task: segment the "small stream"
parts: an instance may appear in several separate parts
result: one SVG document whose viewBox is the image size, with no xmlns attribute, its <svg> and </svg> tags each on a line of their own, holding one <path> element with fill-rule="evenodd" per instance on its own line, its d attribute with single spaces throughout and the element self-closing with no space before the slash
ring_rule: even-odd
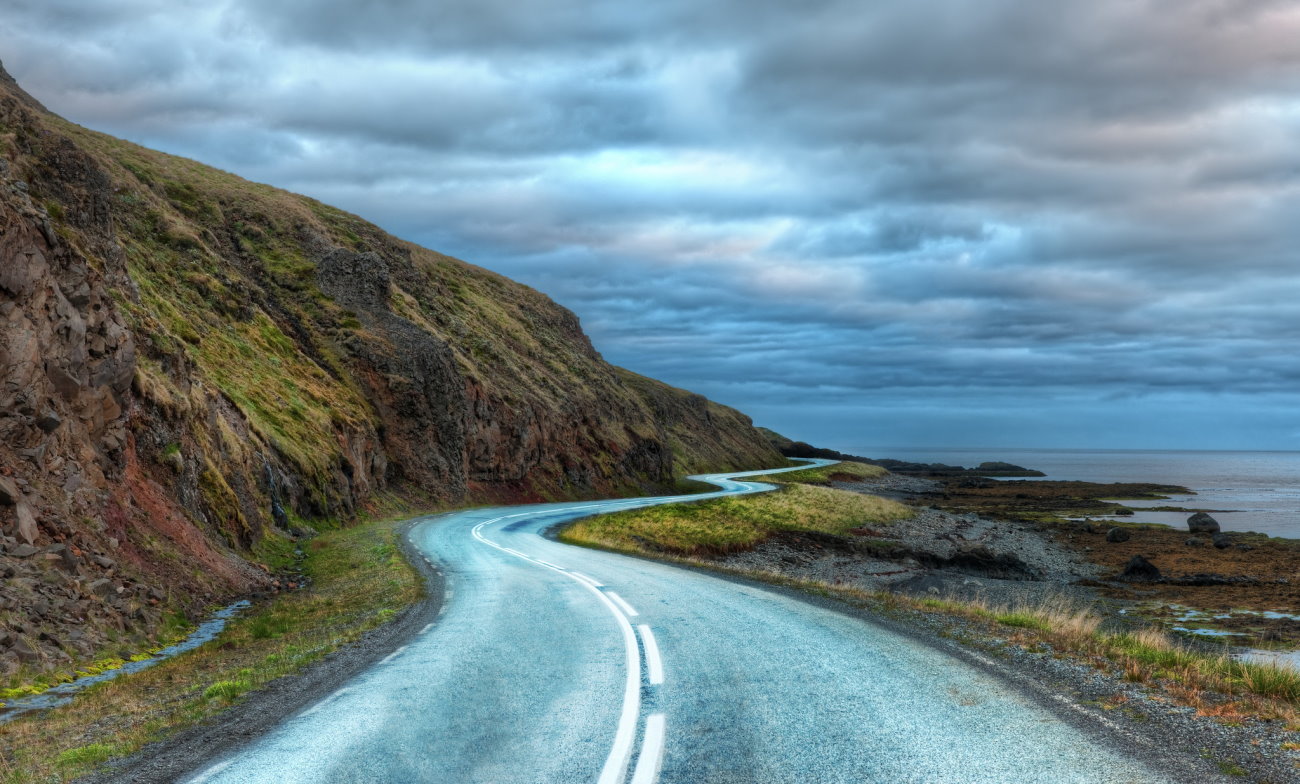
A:
<svg viewBox="0 0 1300 784">
<path fill-rule="evenodd" d="M 150 658 L 137 661 L 128 661 L 120 667 L 59 684 L 41 693 L 3 701 L 5 706 L 0 709 L 0 725 L 32 711 L 50 709 L 70 702 L 76 694 L 93 685 L 122 675 L 141 671 L 182 653 L 193 649 L 213 639 L 222 631 L 229 620 L 250 605 L 249 601 L 241 600 L 215 612 L 194 631 L 183 640 L 160 650 Z"/>
</svg>

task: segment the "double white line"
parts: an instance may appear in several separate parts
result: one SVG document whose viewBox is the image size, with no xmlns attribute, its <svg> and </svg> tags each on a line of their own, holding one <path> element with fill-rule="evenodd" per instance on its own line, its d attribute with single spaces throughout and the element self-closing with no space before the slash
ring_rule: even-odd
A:
<svg viewBox="0 0 1300 784">
<path fill-rule="evenodd" d="M 622 598 L 591 577 L 555 565 L 501 545 L 483 536 L 481 532 L 484 527 L 507 518 L 503 516 L 479 523 L 471 530 L 474 538 L 505 553 L 567 576 L 593 593 L 614 617 L 619 626 L 624 642 L 627 661 L 627 676 L 621 713 L 613 745 L 598 779 L 598 784 L 621 784 L 625 781 L 635 742 L 640 711 L 641 683 L 641 646 L 645 652 L 647 675 L 650 684 L 656 686 L 663 683 L 662 659 L 654 636 L 649 626 L 641 623 L 635 632 L 629 619 L 638 616 L 638 612 Z M 663 756 L 665 733 L 665 716 L 660 712 L 647 717 L 641 745 L 632 779 L 632 784 L 652 784 L 657 780 Z M 518 513 L 507 517 L 525 516 Z M 637 645 L 639 631 L 641 644 Z"/>
</svg>

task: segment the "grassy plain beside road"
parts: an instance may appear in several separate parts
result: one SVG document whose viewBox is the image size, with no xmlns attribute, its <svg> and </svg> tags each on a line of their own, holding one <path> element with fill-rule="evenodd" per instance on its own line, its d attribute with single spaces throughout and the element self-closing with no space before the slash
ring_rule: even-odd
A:
<svg viewBox="0 0 1300 784">
<path fill-rule="evenodd" d="M 584 519 L 562 533 L 561 541 L 632 552 L 663 553 L 691 556 L 721 555 L 751 548 L 779 531 L 809 531 L 839 535 L 866 524 L 883 525 L 912 516 L 911 508 L 890 500 L 813 485 L 792 484 L 770 493 L 719 498 L 706 501 L 655 506 Z M 793 471 L 788 477 L 806 473 Z"/>
<path fill-rule="evenodd" d="M 884 476 L 889 473 L 885 468 L 869 464 L 854 462 L 841 462 L 833 464 L 813 467 L 800 471 L 786 472 L 774 475 L 753 477 L 748 481 L 760 481 L 778 483 L 828 484 L 833 481 L 857 481 Z"/>
</svg>

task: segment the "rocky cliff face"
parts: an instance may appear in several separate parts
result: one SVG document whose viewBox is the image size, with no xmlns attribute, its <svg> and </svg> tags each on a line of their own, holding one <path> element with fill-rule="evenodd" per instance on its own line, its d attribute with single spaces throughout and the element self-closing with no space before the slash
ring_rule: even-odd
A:
<svg viewBox="0 0 1300 784">
<path fill-rule="evenodd" d="M 588 496 L 652 490 L 673 482 L 675 471 L 776 466 L 782 459 L 738 412 L 610 366 L 595 352 L 573 315 L 537 292 L 482 269 L 391 237 L 369 223 L 320 203 L 82 129 L 46 112 L 0 69 L 0 554 L 0 674 L 13 680 L 155 636 L 165 612 L 190 613 L 230 596 L 275 588 L 265 556 L 322 520 L 347 521 L 387 493 L 413 498 L 425 505 Z"/>
</svg>

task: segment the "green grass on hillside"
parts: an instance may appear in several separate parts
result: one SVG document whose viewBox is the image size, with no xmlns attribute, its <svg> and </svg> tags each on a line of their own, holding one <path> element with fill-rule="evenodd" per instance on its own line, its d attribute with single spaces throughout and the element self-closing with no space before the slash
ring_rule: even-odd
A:
<svg viewBox="0 0 1300 784">
<path fill-rule="evenodd" d="M 580 520 L 560 536 L 564 542 L 637 552 L 665 552 L 683 555 L 716 555 L 750 549 L 778 531 L 814 531 L 840 535 L 860 526 L 885 524 L 912 516 L 913 511 L 904 505 L 886 499 L 811 485 L 793 484 L 773 492 L 754 495 L 725 497 L 701 502 L 661 505 Z"/>
<path fill-rule="evenodd" d="M 813 467 L 803 470 L 757 477 L 750 481 L 763 481 L 777 483 L 793 482 L 811 484 L 827 484 L 833 481 L 845 481 L 849 482 L 878 477 L 886 475 L 889 471 L 879 466 L 855 462 L 841 462 L 830 465 Z"/>
</svg>

